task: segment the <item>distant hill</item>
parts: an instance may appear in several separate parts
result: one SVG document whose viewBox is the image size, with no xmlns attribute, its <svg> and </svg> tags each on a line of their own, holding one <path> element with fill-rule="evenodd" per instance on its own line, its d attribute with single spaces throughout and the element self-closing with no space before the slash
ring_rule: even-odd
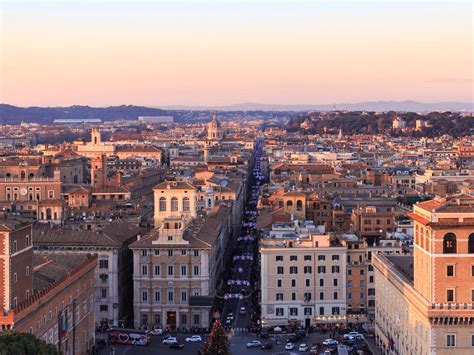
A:
<svg viewBox="0 0 474 355">
<path fill-rule="evenodd" d="M 361 111 L 386 111 L 411 112 L 444 111 L 473 111 L 474 106 L 473 103 L 454 102 L 422 103 L 416 101 L 408 100 L 406 101 L 376 101 L 352 103 L 336 103 L 335 108 L 338 110 Z M 165 106 L 164 109 L 189 110 L 206 110 L 229 111 L 296 111 L 300 112 L 305 111 L 327 111 L 334 110 L 334 104 L 306 104 L 296 105 L 274 104 L 244 103 L 231 105 L 221 106 Z"/>
<path fill-rule="evenodd" d="M 23 122 L 46 123 L 52 123 L 54 119 L 71 119 L 94 118 L 98 118 L 104 121 L 117 120 L 121 119 L 130 120 L 136 120 L 139 116 L 168 115 L 167 111 L 160 109 L 140 106 L 126 105 L 106 107 L 99 107 L 81 106 L 77 105 L 68 107 L 19 107 L 6 104 L 0 104 L 0 123 L 9 124 L 15 124 Z"/>
</svg>

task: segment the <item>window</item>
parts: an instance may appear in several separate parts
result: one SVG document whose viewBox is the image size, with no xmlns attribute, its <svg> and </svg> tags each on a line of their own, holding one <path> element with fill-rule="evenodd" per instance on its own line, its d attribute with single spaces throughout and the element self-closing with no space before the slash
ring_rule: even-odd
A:
<svg viewBox="0 0 474 355">
<path fill-rule="evenodd" d="M 16 253 L 17 251 L 17 241 L 13 241 L 12 248 L 12 253 Z"/>
<path fill-rule="evenodd" d="M 26 266 L 26 276 L 29 276 L 30 274 L 30 270 L 29 266 Z"/>
<path fill-rule="evenodd" d="M 283 256 L 279 255 L 278 255 L 275 257 L 276 261 L 283 261 Z"/>
<path fill-rule="evenodd" d="M 16 271 L 13 275 L 13 282 L 16 283 L 17 281 L 17 275 Z"/>
<path fill-rule="evenodd" d="M 446 273 L 448 277 L 453 277 L 454 275 L 454 265 L 447 265 L 447 269 Z"/>
<path fill-rule="evenodd" d="M 304 257 L 304 261 L 311 261 L 312 260 L 312 256 L 310 255 L 305 255 Z"/>
<path fill-rule="evenodd" d="M 348 280 L 347 283 L 347 285 L 350 289 L 353 285 L 353 281 L 352 280 Z"/>
<path fill-rule="evenodd" d="M 324 279 L 319 279 L 319 283 L 320 287 L 324 287 Z"/>
<path fill-rule="evenodd" d="M 333 293 L 333 299 L 336 300 L 338 299 L 338 292 L 336 291 L 334 292 Z"/>
<path fill-rule="evenodd" d="M 296 287 L 296 279 L 292 279 L 291 281 L 291 285 L 292 287 Z"/>
<path fill-rule="evenodd" d="M 333 280 L 333 286 L 338 286 L 338 280 L 339 279 L 335 278 Z"/>
<path fill-rule="evenodd" d="M 471 347 L 474 347 L 474 334 L 471 334 Z"/>
<path fill-rule="evenodd" d="M 312 267 L 310 266 L 305 266 L 304 269 L 304 273 L 307 274 L 311 274 L 312 272 Z"/>
<path fill-rule="evenodd" d="M 340 313 L 340 308 L 338 307 L 332 307 L 332 314 L 335 315 L 339 315 Z"/>
<path fill-rule="evenodd" d="M 100 274 L 100 276 L 99 276 L 102 282 L 104 283 L 108 281 L 108 274 Z"/>
<path fill-rule="evenodd" d="M 277 274 L 284 274 L 284 267 L 280 266 L 278 267 L 277 268 Z"/>
<path fill-rule="evenodd" d="M 178 199 L 176 197 L 172 197 L 174 198 L 171 198 L 171 211 L 174 212 L 178 211 Z"/>
<path fill-rule="evenodd" d="M 155 302 L 160 302 L 161 298 L 161 294 L 159 290 L 155 290 L 154 294 L 154 298 Z"/>
<path fill-rule="evenodd" d="M 351 300 L 352 300 L 352 293 L 350 292 L 348 292 L 348 299 Z"/>
<path fill-rule="evenodd" d="M 284 297 L 283 298 L 283 293 L 276 293 L 276 301 L 283 301 Z"/>
<path fill-rule="evenodd" d="M 290 274 L 297 274 L 298 272 L 298 267 L 296 266 L 291 266 L 290 269 Z"/>
<path fill-rule="evenodd" d="M 154 254 L 155 256 L 159 256 L 160 255 L 160 251 L 161 250 L 158 249 L 154 250 Z"/>
<path fill-rule="evenodd" d="M 295 255 L 290 255 L 290 261 L 297 261 L 297 256 Z"/>
<path fill-rule="evenodd" d="M 142 249 L 141 251 L 141 255 L 142 257 L 146 257 L 147 255 L 147 250 L 146 249 Z"/>
<path fill-rule="evenodd" d="M 454 297 L 455 299 L 454 293 L 454 289 L 447 289 L 446 292 L 446 296 L 447 302 L 454 302 Z"/>
<path fill-rule="evenodd" d="M 298 308 L 294 307 L 291 307 L 289 308 L 290 316 L 297 316 L 298 314 Z"/>
<path fill-rule="evenodd" d="M 101 288 L 101 298 L 106 299 L 107 297 L 107 290 L 109 289 L 105 288 Z"/>
<path fill-rule="evenodd" d="M 284 308 L 276 308 L 276 316 L 284 316 Z"/>
<path fill-rule="evenodd" d="M 199 323 L 200 325 L 200 316 L 199 314 L 195 314 L 193 318 L 194 318 L 194 324 L 198 325 Z"/>
<path fill-rule="evenodd" d="M 99 268 L 104 269 L 108 269 L 108 260 L 105 260 L 103 259 L 99 261 Z"/>
<path fill-rule="evenodd" d="M 182 291 L 181 294 L 181 301 L 183 302 L 187 302 L 187 293 L 186 291 Z"/>
<path fill-rule="evenodd" d="M 319 307 L 319 315 L 324 315 L 324 307 Z"/>
<path fill-rule="evenodd" d="M 339 273 L 340 271 L 340 267 L 338 266 L 332 266 L 332 273 Z"/>
<path fill-rule="evenodd" d="M 173 302 L 174 300 L 174 292 L 172 291 L 168 291 L 168 302 Z"/>
<path fill-rule="evenodd" d="M 339 255 L 332 255 L 332 259 L 333 261 L 338 260 L 339 260 Z"/>
<path fill-rule="evenodd" d="M 374 296 L 375 294 L 375 288 L 369 288 L 368 291 L 368 295 L 370 296 Z"/>
<path fill-rule="evenodd" d="M 360 280 L 359 285 L 360 283 L 360 287 L 364 287 L 365 282 L 363 281 L 365 280 Z"/>
<path fill-rule="evenodd" d="M 170 249 L 168 251 L 168 257 L 173 257 L 173 251 L 174 250 Z"/>
<path fill-rule="evenodd" d="M 142 291 L 142 300 L 143 302 L 147 302 L 148 300 L 148 293 L 145 289 L 145 291 Z"/>
<path fill-rule="evenodd" d="M 352 275 L 352 270 L 349 269 L 347 272 L 348 272 L 348 275 Z"/>
<path fill-rule="evenodd" d="M 148 273 L 148 269 L 147 265 L 142 265 L 142 276 L 146 276 Z"/>
<path fill-rule="evenodd" d="M 319 298 L 320 300 L 324 300 L 324 292 L 320 292 L 319 294 Z"/>
<path fill-rule="evenodd" d="M 174 274 L 174 269 L 172 265 L 168 265 L 168 276 L 173 276 Z"/>
<path fill-rule="evenodd" d="M 190 210 L 190 201 L 188 197 L 184 197 L 182 203 L 183 201 L 183 211 L 185 212 L 189 212 Z"/>
<path fill-rule="evenodd" d="M 199 250 L 194 250 L 193 253 L 194 257 L 198 257 L 199 255 Z"/>
<path fill-rule="evenodd" d="M 173 236 L 169 236 L 171 235 L 167 236 L 168 241 L 172 241 L 173 240 Z"/>
<path fill-rule="evenodd" d="M 99 309 L 100 309 L 101 312 L 107 312 L 108 310 L 108 305 L 100 305 Z"/>
<path fill-rule="evenodd" d="M 373 283 L 374 281 L 374 276 L 370 276 L 369 279 L 369 283 Z"/>
<path fill-rule="evenodd" d="M 318 255 L 318 260 L 320 261 L 324 261 L 325 260 L 325 256 L 323 255 Z"/>
<path fill-rule="evenodd" d="M 160 265 L 155 265 L 154 268 L 154 272 L 156 276 L 159 276 L 160 274 Z"/>
<path fill-rule="evenodd" d="M 305 285 L 306 287 L 310 287 L 311 285 L 310 279 L 306 278 L 308 279 L 305 279 Z"/>
<path fill-rule="evenodd" d="M 186 249 L 182 249 L 181 251 L 181 255 L 184 256 L 186 256 L 187 252 L 187 250 Z"/>
<path fill-rule="evenodd" d="M 183 325 L 187 324 L 187 315 L 185 314 L 181 314 L 181 324 Z"/>
<path fill-rule="evenodd" d="M 297 293 L 293 292 L 291 294 L 291 298 L 294 302 L 296 299 L 296 294 Z"/>
<path fill-rule="evenodd" d="M 474 289 L 472 289 L 471 292 L 471 300 L 474 304 Z"/>
<path fill-rule="evenodd" d="M 457 247 L 455 234 L 451 233 L 449 233 L 445 235 L 443 239 L 443 253 L 445 254 L 449 254 L 456 253 Z"/>
<path fill-rule="evenodd" d="M 364 270 L 360 270 L 360 275 L 364 275 Z"/>
<path fill-rule="evenodd" d="M 162 212 L 166 211 L 166 199 L 165 197 L 161 197 L 159 200 L 159 211 Z"/>
<path fill-rule="evenodd" d="M 468 253 L 474 253 L 474 233 L 473 233 L 469 235 L 468 240 Z"/>
<path fill-rule="evenodd" d="M 312 314 L 312 308 L 310 307 L 305 307 L 304 310 L 304 315 L 307 316 L 311 316 Z"/>
<path fill-rule="evenodd" d="M 454 334 L 446 334 L 446 346 L 449 347 L 455 347 L 456 345 L 456 335 Z"/>
<path fill-rule="evenodd" d="M 310 302 L 312 298 L 312 296 L 311 292 L 305 292 L 304 295 L 304 301 L 306 302 Z"/>
<path fill-rule="evenodd" d="M 324 266 L 318 266 L 318 273 L 326 273 L 326 267 Z"/>
</svg>

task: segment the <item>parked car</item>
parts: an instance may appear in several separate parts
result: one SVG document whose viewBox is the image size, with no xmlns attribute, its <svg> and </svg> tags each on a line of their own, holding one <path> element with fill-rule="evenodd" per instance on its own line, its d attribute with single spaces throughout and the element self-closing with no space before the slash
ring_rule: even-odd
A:
<svg viewBox="0 0 474 355">
<path fill-rule="evenodd" d="M 239 311 L 239 312 L 241 315 L 245 315 L 246 313 L 246 307 L 241 307 Z"/>
<path fill-rule="evenodd" d="M 310 347 L 308 347 L 310 346 L 304 343 L 303 343 L 299 345 L 299 350 L 300 352 L 304 352 L 308 351 Z"/>
<path fill-rule="evenodd" d="M 169 348 L 174 349 L 180 350 L 184 348 L 184 344 L 181 344 L 176 342 L 171 344 L 170 343 Z"/>
<path fill-rule="evenodd" d="M 312 344 L 310 348 L 310 351 L 313 352 L 318 352 L 320 348 L 321 347 L 319 343 L 314 343 L 316 344 Z"/>
<path fill-rule="evenodd" d="M 268 350 L 273 349 L 273 343 L 266 343 L 260 347 L 262 348 L 260 349 L 264 350 Z"/>
<path fill-rule="evenodd" d="M 163 329 L 161 328 L 157 327 L 153 329 L 150 332 L 151 335 L 162 335 L 163 333 Z"/>
<path fill-rule="evenodd" d="M 174 343 L 177 343 L 177 341 L 176 337 L 168 336 L 164 338 L 162 342 L 163 344 L 170 345 Z"/>
<path fill-rule="evenodd" d="M 290 342 L 285 345 L 285 350 L 293 350 L 295 348 L 295 344 Z"/>
<path fill-rule="evenodd" d="M 306 332 L 307 331 L 303 329 L 299 329 L 295 331 L 295 334 L 303 338 L 307 335 Z"/>
<path fill-rule="evenodd" d="M 262 345 L 262 343 L 258 340 L 254 340 L 246 344 L 247 349 L 248 348 L 261 347 Z"/>
<path fill-rule="evenodd" d="M 343 335 L 344 339 L 354 339 L 361 340 L 363 339 L 363 335 L 357 332 L 351 332 Z"/>
<path fill-rule="evenodd" d="M 188 337 L 184 340 L 187 342 L 198 342 L 202 341 L 202 337 L 199 335 L 193 335 L 190 337 Z"/>
<path fill-rule="evenodd" d="M 333 345 L 337 345 L 338 343 L 339 342 L 333 339 L 326 339 L 323 341 L 323 345 L 328 346 Z"/>
</svg>

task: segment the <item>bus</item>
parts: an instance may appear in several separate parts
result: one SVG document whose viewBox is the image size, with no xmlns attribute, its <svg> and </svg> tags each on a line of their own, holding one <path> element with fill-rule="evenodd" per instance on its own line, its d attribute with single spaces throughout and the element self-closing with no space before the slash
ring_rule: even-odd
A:
<svg viewBox="0 0 474 355">
<path fill-rule="evenodd" d="M 108 330 L 108 339 L 109 343 L 121 344 L 130 345 L 136 345 L 145 346 L 150 344 L 151 337 L 148 331 L 132 329 L 118 328 L 112 328 Z"/>
</svg>

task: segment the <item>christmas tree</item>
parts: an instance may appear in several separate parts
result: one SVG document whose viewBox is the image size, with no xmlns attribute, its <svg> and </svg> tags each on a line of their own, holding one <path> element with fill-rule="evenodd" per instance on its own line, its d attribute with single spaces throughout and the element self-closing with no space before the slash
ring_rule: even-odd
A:
<svg viewBox="0 0 474 355">
<path fill-rule="evenodd" d="M 215 320 L 210 334 L 206 343 L 203 347 L 201 354 L 204 355 L 230 355 L 229 346 L 225 333 L 224 329 L 219 321 L 220 320 Z"/>
</svg>

